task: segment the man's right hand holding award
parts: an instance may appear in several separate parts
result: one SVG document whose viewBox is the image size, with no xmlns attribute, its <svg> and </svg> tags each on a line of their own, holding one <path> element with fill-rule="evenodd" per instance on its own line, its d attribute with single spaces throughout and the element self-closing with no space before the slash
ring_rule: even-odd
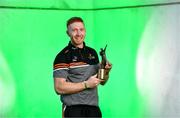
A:
<svg viewBox="0 0 180 118">
<path fill-rule="evenodd" d="M 103 50 L 101 47 L 100 55 L 102 59 L 101 64 L 100 62 L 100 67 L 98 71 L 98 78 L 104 81 L 101 82 L 101 85 L 104 85 L 107 81 L 109 77 L 109 73 L 112 67 L 112 64 L 108 62 L 110 61 L 107 61 L 106 54 L 105 53 L 107 45 L 106 46 Z"/>
</svg>

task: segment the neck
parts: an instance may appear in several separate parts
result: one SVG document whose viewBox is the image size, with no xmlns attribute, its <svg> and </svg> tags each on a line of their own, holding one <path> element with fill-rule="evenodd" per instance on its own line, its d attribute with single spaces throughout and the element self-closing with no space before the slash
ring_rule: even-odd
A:
<svg viewBox="0 0 180 118">
<path fill-rule="evenodd" d="M 73 45 L 78 48 L 83 48 L 84 46 L 84 44 L 83 43 L 78 45 L 77 45 L 72 42 L 71 41 L 72 45 Z"/>
<path fill-rule="evenodd" d="M 83 44 L 79 45 L 78 45 L 75 47 L 82 48 L 83 48 Z"/>
</svg>

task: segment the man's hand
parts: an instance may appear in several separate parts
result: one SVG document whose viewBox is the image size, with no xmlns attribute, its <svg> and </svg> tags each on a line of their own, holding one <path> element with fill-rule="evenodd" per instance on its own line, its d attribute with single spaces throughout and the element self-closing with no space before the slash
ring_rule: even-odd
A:
<svg viewBox="0 0 180 118">
<path fill-rule="evenodd" d="M 105 68 L 106 72 L 108 72 L 107 75 L 109 73 L 112 67 L 112 64 L 111 63 L 107 61 Z"/>
<path fill-rule="evenodd" d="M 99 84 L 104 85 L 106 83 L 109 78 L 109 73 L 112 67 L 112 64 L 111 63 L 107 61 L 105 68 L 105 79 Z"/>
<path fill-rule="evenodd" d="M 103 80 L 97 78 L 97 74 L 92 76 L 86 81 L 86 83 L 88 88 L 94 88 L 100 84 Z"/>
</svg>

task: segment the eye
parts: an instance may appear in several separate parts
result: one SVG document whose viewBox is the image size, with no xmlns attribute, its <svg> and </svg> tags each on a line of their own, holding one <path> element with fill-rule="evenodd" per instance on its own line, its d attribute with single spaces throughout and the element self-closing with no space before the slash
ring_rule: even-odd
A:
<svg viewBox="0 0 180 118">
<path fill-rule="evenodd" d="M 72 31 L 77 31 L 77 28 L 73 28 L 75 29 L 72 29 Z"/>
<path fill-rule="evenodd" d="M 84 31 L 84 28 L 81 28 L 80 31 Z"/>
</svg>

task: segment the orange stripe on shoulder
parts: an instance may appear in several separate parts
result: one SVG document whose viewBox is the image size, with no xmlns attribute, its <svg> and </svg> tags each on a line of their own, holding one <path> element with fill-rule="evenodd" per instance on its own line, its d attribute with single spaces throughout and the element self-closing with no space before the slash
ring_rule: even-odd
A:
<svg viewBox="0 0 180 118">
<path fill-rule="evenodd" d="M 63 68 L 69 68 L 71 66 L 77 66 L 86 65 L 88 63 L 82 62 L 74 62 L 69 64 L 65 63 L 61 63 L 57 64 L 54 65 L 54 69 Z"/>
<path fill-rule="evenodd" d="M 55 64 L 54 67 L 54 69 L 61 68 L 68 68 L 69 66 L 69 64 L 65 63 L 58 63 L 60 64 Z"/>
<path fill-rule="evenodd" d="M 82 62 L 74 62 L 69 64 L 71 65 L 69 66 L 75 66 L 86 65 L 88 63 Z"/>
</svg>

